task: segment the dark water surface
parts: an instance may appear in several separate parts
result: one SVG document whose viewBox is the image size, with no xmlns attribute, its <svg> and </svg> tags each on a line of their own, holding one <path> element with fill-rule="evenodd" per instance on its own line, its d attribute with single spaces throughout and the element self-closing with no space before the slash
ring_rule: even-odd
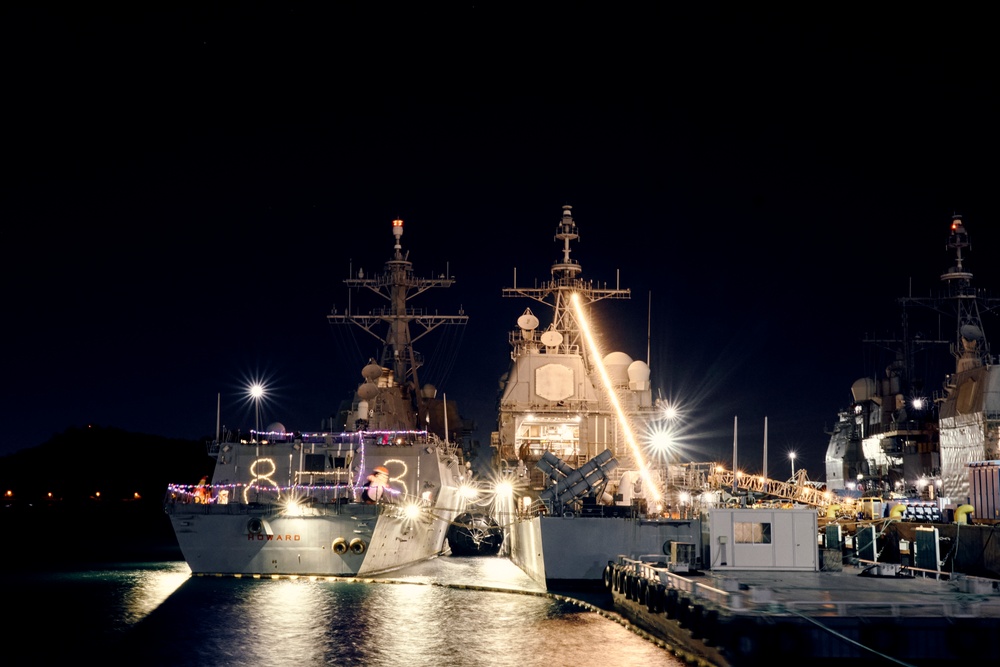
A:
<svg viewBox="0 0 1000 667">
<path fill-rule="evenodd" d="M 89 664 L 189 666 L 236 665 L 371 665 L 461 667 L 486 664 L 501 667 L 545 667 L 631 664 L 677 666 L 684 664 L 662 648 L 595 611 L 598 600 L 577 595 L 581 601 L 545 594 L 505 558 L 445 558 L 424 563 L 379 580 L 347 581 L 300 579 L 259 580 L 228 577 L 192 577 L 184 562 L 124 563 L 74 571 L 7 573 L 3 595 L 9 615 L 4 634 L 5 655 L 14 658 L 13 665 Z"/>
</svg>

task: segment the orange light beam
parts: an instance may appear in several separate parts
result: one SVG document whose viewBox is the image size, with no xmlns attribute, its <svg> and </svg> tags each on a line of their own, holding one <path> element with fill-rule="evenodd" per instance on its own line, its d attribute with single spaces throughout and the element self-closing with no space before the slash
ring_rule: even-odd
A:
<svg viewBox="0 0 1000 667">
<path fill-rule="evenodd" d="M 634 456 L 639 464 L 640 474 L 647 488 L 652 490 L 654 502 L 660 503 L 662 498 L 659 490 L 653 480 L 644 457 L 634 435 L 629 418 L 622 407 L 605 366 L 603 360 L 584 313 L 578 293 L 574 292 L 571 296 L 571 301 L 577 316 L 580 326 L 591 352 L 596 367 L 601 377 L 605 390 L 622 426 L 626 441 L 632 450 Z"/>
</svg>

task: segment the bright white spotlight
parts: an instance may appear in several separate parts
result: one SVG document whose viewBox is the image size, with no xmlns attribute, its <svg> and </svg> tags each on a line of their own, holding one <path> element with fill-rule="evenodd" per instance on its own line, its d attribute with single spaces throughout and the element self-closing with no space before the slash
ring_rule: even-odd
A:
<svg viewBox="0 0 1000 667">
<path fill-rule="evenodd" d="M 292 500 L 287 503 L 283 513 L 287 516 L 303 516 L 303 508 L 301 504 L 296 500 Z"/>
</svg>

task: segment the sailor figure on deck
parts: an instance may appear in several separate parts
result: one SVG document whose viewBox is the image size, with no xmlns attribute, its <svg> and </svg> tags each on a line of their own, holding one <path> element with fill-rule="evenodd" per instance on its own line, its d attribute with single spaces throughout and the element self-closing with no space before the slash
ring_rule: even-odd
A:
<svg viewBox="0 0 1000 667">
<path fill-rule="evenodd" d="M 388 469 L 383 466 L 377 466 L 368 477 L 362 492 L 362 498 L 365 502 L 372 503 L 376 503 L 383 499 L 386 488 L 389 484 L 389 476 Z"/>
</svg>

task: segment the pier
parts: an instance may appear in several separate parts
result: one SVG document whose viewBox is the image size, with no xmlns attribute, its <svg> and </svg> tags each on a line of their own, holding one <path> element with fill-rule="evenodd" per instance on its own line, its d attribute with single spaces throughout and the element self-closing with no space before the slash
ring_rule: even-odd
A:
<svg viewBox="0 0 1000 667">
<path fill-rule="evenodd" d="M 899 569 L 863 562 L 837 570 L 805 571 L 750 570 L 677 574 L 660 560 L 619 556 L 605 570 L 605 586 L 613 597 L 615 609 L 633 623 L 665 641 L 675 643 L 705 663 L 721 667 L 763 664 L 767 661 L 807 661 L 813 666 L 853 661 L 848 664 L 956 665 L 982 655 L 984 637 L 1000 629 L 1000 581 L 962 575 L 944 576 L 900 575 Z"/>
</svg>

